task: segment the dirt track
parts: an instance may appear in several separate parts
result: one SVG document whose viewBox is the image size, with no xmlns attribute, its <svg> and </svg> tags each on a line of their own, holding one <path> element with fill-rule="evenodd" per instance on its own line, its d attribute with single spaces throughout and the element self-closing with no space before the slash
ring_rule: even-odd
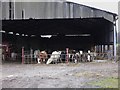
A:
<svg viewBox="0 0 120 90">
<path fill-rule="evenodd" d="M 102 63 L 90 62 L 92 63 L 88 63 L 70 64 L 53 64 L 49 65 L 33 64 L 3 64 L 2 67 L 2 76 L 0 79 L 2 79 L 2 87 L 5 88 L 84 88 L 101 88 L 101 86 L 97 85 L 98 86 L 94 85 L 88 83 L 92 82 L 97 81 L 108 78 L 117 78 L 118 76 L 118 63 L 106 62 Z M 115 86 L 110 86 L 113 87 Z M 115 88 L 117 88 L 116 86 Z"/>
</svg>

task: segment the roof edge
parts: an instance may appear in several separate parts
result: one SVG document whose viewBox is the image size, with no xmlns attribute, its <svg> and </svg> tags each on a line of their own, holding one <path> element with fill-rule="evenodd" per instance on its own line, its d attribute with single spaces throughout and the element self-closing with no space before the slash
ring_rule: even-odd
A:
<svg viewBox="0 0 120 90">
<path fill-rule="evenodd" d="M 77 3 L 69 1 L 66 1 L 67 3 L 71 3 L 83 6 L 97 10 L 99 10 L 110 14 L 114 14 L 112 15 L 116 17 L 117 16 L 119 16 L 115 13 L 114 13 L 104 10 L 93 7 L 82 4 Z"/>
</svg>

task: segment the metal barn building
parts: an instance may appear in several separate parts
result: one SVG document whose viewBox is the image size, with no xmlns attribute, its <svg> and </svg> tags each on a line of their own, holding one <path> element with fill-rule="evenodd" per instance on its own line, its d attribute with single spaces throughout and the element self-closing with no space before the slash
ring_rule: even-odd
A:
<svg viewBox="0 0 120 90">
<path fill-rule="evenodd" d="M 116 25 L 117 15 L 113 13 L 101 10 L 91 7 L 71 2 L 65 1 L 60 1 L 62 0 L 55 2 L 52 2 L 22 2 L 2 2 L 2 37 L 3 43 L 8 42 L 14 45 L 19 52 L 21 52 L 21 48 L 24 46 L 25 48 L 29 50 L 30 48 L 44 50 L 49 50 L 47 49 L 54 50 L 65 50 L 65 48 L 68 48 L 78 50 L 82 50 L 84 51 L 94 49 L 94 51 L 99 53 L 103 53 L 109 50 L 111 50 L 114 56 L 116 56 Z M 51 37 L 47 38 L 43 38 L 42 36 L 44 35 L 48 35 Z"/>
</svg>

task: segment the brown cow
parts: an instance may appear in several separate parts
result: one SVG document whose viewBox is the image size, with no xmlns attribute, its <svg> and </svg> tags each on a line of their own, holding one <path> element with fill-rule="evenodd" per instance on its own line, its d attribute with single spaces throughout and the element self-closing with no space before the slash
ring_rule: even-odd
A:
<svg viewBox="0 0 120 90">
<path fill-rule="evenodd" d="M 47 55 L 46 51 L 41 51 L 39 55 L 39 59 L 38 63 L 41 63 L 39 62 L 44 63 L 42 62 L 46 63 L 46 60 L 48 55 Z"/>
</svg>

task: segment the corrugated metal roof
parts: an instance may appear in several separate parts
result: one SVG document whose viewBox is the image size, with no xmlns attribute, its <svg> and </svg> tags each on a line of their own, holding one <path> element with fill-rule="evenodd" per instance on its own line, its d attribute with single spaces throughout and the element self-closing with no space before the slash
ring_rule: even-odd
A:
<svg viewBox="0 0 120 90">
<path fill-rule="evenodd" d="M 10 14 L 14 15 L 14 18 L 17 19 L 22 19 L 22 11 L 24 14 L 24 18 L 27 19 L 31 18 L 40 19 L 47 19 L 64 18 L 95 18 L 95 17 L 97 18 L 102 17 L 112 22 L 114 21 L 115 16 L 117 16 L 117 14 L 105 11 L 91 7 L 75 3 L 71 2 L 67 2 L 68 1 L 64 2 L 16 2 L 14 3 L 13 1 L 12 6 L 13 4 L 11 11 L 12 9 L 12 13 Z M 2 5 L 3 9 L 2 7 L 2 13 L 3 11 L 2 15 L 3 17 L 1 18 L 9 19 L 9 2 L 3 2 Z"/>
<path fill-rule="evenodd" d="M 117 16 L 117 14 L 109 11 L 104 10 L 97 8 L 85 5 L 73 2 L 67 1 L 65 2 L 73 3 L 77 5 L 77 4 L 83 6 L 93 9 L 99 10 L 107 13 L 112 14 L 116 16 Z"/>
</svg>

